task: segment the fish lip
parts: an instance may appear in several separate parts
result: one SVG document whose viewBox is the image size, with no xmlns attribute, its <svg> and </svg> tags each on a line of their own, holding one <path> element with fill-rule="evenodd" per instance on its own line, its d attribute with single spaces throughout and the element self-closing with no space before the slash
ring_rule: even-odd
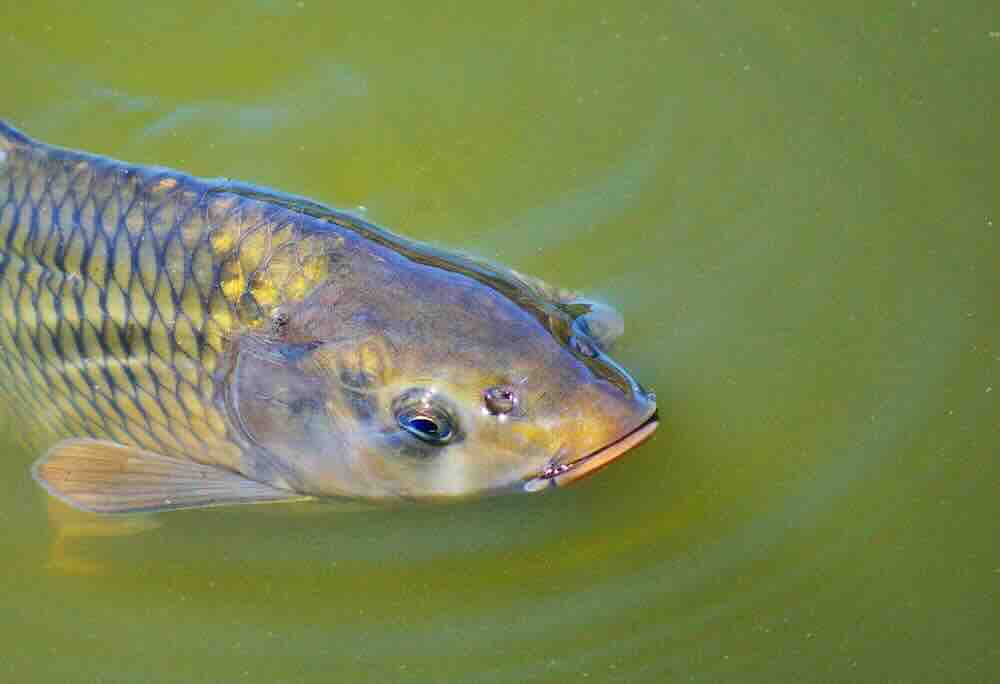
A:
<svg viewBox="0 0 1000 684">
<path fill-rule="evenodd" d="M 524 481 L 524 490 L 531 492 L 558 486 L 565 486 L 595 473 L 647 439 L 655 432 L 659 424 L 658 412 L 654 411 L 650 416 L 637 427 L 619 439 L 595 451 L 571 461 L 563 463 L 552 463 L 544 468 L 540 473 Z"/>
</svg>

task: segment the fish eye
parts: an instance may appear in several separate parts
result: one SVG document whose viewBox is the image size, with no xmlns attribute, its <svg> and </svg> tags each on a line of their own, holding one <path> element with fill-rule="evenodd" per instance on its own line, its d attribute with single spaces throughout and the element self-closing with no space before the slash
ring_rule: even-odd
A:
<svg viewBox="0 0 1000 684">
<path fill-rule="evenodd" d="M 507 414 L 513 411 L 517 404 L 517 397 L 514 392 L 505 387 L 491 387 L 484 392 L 484 400 L 487 410 L 494 415 L 498 415 Z"/>
<path fill-rule="evenodd" d="M 595 358 L 600 354 L 596 348 L 590 341 L 579 335 L 574 335 L 569 338 L 569 345 L 574 351 L 587 358 Z"/>
<path fill-rule="evenodd" d="M 400 427 L 421 440 L 430 444 L 442 445 L 450 441 L 454 433 L 450 419 L 442 412 L 436 410 L 432 407 L 423 406 L 401 412 L 397 418 Z"/>
</svg>

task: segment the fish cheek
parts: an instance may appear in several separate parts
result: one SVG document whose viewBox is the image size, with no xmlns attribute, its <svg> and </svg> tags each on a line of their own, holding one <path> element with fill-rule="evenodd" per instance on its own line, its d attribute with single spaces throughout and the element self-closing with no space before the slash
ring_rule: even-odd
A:
<svg viewBox="0 0 1000 684">
<path fill-rule="evenodd" d="M 325 408 L 334 423 L 356 433 L 382 432 L 391 427 L 382 391 L 390 380 L 393 366 L 392 360 L 393 347 L 383 339 L 368 337 L 361 340 L 343 340 L 320 345 L 301 363 L 301 367 L 323 379 L 325 390 Z"/>
<path fill-rule="evenodd" d="M 245 350 L 239 354 L 230 379 L 228 410 L 235 426 L 252 445 L 262 448 L 271 454 L 292 461 L 315 455 L 318 451 L 329 447 L 332 425 L 326 410 L 326 388 L 322 378 L 303 370 L 295 359 L 296 354 L 286 354 L 279 349 L 263 354 Z"/>
<path fill-rule="evenodd" d="M 387 339 L 370 336 L 359 340 L 351 339 L 323 344 L 314 350 L 306 364 L 327 377 L 331 384 L 341 387 L 345 391 L 360 394 L 372 393 L 389 382 L 393 372 L 393 360 L 397 350 Z"/>
</svg>

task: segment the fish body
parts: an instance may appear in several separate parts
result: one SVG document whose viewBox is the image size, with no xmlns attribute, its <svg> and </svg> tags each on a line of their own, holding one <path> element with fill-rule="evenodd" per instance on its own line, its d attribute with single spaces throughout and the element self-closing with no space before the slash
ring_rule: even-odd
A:
<svg viewBox="0 0 1000 684">
<path fill-rule="evenodd" d="M 655 401 L 628 373 L 606 356 L 595 334 L 600 309 L 505 269 L 406 240 L 339 210 L 260 187 L 127 163 L 41 144 L 0 122 L 0 408 L 16 419 L 18 437 L 44 456 L 34 466 L 35 477 L 53 494 L 87 511 L 124 512 L 319 496 L 390 498 L 448 497 L 551 486 L 599 450 L 605 462 L 622 445 L 655 430 Z"/>
</svg>

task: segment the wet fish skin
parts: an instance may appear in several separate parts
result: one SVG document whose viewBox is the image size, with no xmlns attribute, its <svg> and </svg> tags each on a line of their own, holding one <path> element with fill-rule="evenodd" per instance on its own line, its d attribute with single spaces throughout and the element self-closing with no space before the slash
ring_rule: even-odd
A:
<svg viewBox="0 0 1000 684">
<path fill-rule="evenodd" d="M 196 459 L 236 469 L 240 463 L 240 449 L 227 436 L 226 421 L 215 406 L 213 377 L 228 337 L 240 326 L 259 327 L 277 303 L 301 298 L 327 275 L 331 260 L 326 241 L 305 235 L 305 224 L 316 221 L 297 212 L 225 191 L 224 187 L 168 170 L 123 164 L 100 157 L 36 144 L 7 128 L 5 133 L 20 144 L 6 143 L 0 173 L 0 342 L 3 366 L 9 381 L 4 383 L 5 403 L 38 429 L 23 432 L 35 444 L 69 436 L 105 437 L 171 456 Z"/>
<path fill-rule="evenodd" d="M 233 181 L 200 179 L 169 169 L 140 166 L 37 143 L 0 122 L 0 407 L 19 416 L 20 435 L 32 450 L 51 448 L 32 471 L 49 492 L 77 507 L 100 512 L 124 512 L 324 496 L 413 499 L 539 489 L 575 481 L 649 436 L 655 428 L 655 400 L 603 348 L 623 328 L 615 314 L 507 269 L 401 238 L 359 219 L 316 202 Z M 501 411 L 483 399 L 498 388 L 512 395 Z"/>
</svg>

